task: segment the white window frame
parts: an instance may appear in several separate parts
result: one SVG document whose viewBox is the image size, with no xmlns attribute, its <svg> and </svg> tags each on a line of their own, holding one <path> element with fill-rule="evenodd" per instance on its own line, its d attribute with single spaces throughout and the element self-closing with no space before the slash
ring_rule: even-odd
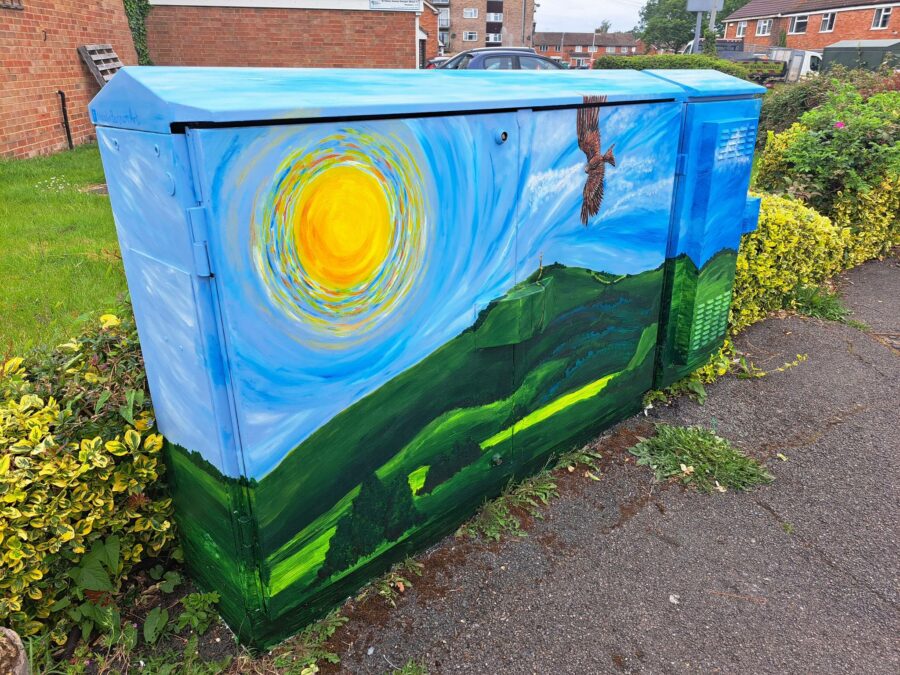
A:
<svg viewBox="0 0 900 675">
<path fill-rule="evenodd" d="M 463 38 L 462 38 L 464 42 L 473 42 L 478 40 L 478 31 L 464 31 L 463 34 Z"/>
<path fill-rule="evenodd" d="M 478 8 L 473 8 L 463 8 L 463 19 L 478 19 Z"/>
<path fill-rule="evenodd" d="M 576 45 L 574 49 L 575 52 L 577 53 L 581 53 L 583 49 L 584 48 L 580 45 Z"/>
<path fill-rule="evenodd" d="M 741 38 L 745 36 L 748 22 L 746 20 L 742 21 L 738 21 L 736 25 L 735 34 L 735 38 Z"/>
<path fill-rule="evenodd" d="M 615 46 L 608 46 L 606 47 L 605 48 L 605 53 L 610 54 L 615 54 L 616 49 Z"/>
<path fill-rule="evenodd" d="M 597 52 L 598 49 L 596 45 L 592 45 L 588 47 L 588 53 L 593 53 Z"/>
<path fill-rule="evenodd" d="M 871 30 L 886 30 L 889 26 L 892 13 L 892 7 L 882 7 L 880 8 L 876 8 L 873 15 L 873 20 Z"/>
<path fill-rule="evenodd" d="M 549 48 L 548 45 L 540 45 L 538 51 L 543 52 L 547 52 Z"/>
<path fill-rule="evenodd" d="M 439 8 L 438 21 L 438 28 L 449 28 L 450 24 L 450 12 L 449 8 Z"/>
<path fill-rule="evenodd" d="M 486 43 L 496 44 L 500 44 L 502 41 L 502 33 L 486 33 L 486 37 L 485 39 Z"/>
<path fill-rule="evenodd" d="M 828 33 L 833 32 L 836 22 L 837 12 L 827 12 L 822 14 L 819 30 L 820 33 Z M 830 27 L 825 27 L 830 25 Z"/>
<path fill-rule="evenodd" d="M 801 34 L 805 34 L 808 28 L 809 15 L 797 15 L 790 18 L 788 34 L 794 35 Z M 803 21 L 803 29 L 799 31 L 798 26 L 800 21 Z"/>
<path fill-rule="evenodd" d="M 761 37 L 766 36 L 770 36 L 772 28 L 773 23 L 773 19 L 758 19 L 756 27 L 755 35 Z M 765 26 L 765 32 L 761 31 L 763 26 Z"/>
<path fill-rule="evenodd" d="M 503 22 L 503 13 L 486 13 L 486 22 L 501 23 Z"/>
</svg>

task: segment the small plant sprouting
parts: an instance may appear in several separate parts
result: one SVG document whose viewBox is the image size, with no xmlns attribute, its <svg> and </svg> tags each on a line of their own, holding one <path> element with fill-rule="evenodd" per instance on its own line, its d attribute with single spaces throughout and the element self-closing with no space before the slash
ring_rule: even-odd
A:
<svg viewBox="0 0 900 675">
<path fill-rule="evenodd" d="M 811 286 L 802 284 L 797 286 L 791 294 L 786 297 L 785 308 L 793 310 L 802 315 L 845 324 L 862 331 L 870 329 L 866 324 L 849 318 L 851 312 L 843 303 L 838 294 L 822 286 Z"/>
<path fill-rule="evenodd" d="M 276 665 L 280 668 L 286 668 L 289 673 L 311 674 L 318 672 L 318 661 L 324 661 L 329 663 L 336 664 L 340 662 L 339 656 L 326 648 L 326 642 L 343 624 L 347 622 L 348 618 L 340 614 L 340 610 L 336 609 L 319 621 L 306 627 L 298 634 L 283 643 L 272 654 Z"/>
<path fill-rule="evenodd" d="M 413 585 L 409 578 L 411 576 L 422 576 L 424 565 L 409 556 L 403 561 L 394 566 L 389 572 L 373 581 L 362 589 L 356 598 L 357 602 L 362 602 L 374 594 L 380 596 L 393 607 L 395 607 L 397 598 Z"/>
<path fill-rule="evenodd" d="M 427 668 L 414 660 L 410 659 L 403 667 L 393 669 L 391 675 L 429 675 Z"/>
<path fill-rule="evenodd" d="M 558 494 L 556 480 L 550 471 L 545 470 L 519 483 L 510 483 L 501 495 L 495 499 L 486 502 L 475 516 L 460 527 L 457 531 L 456 536 L 474 538 L 483 537 L 492 541 L 498 541 L 504 534 L 514 536 L 526 536 L 518 510 L 537 518 L 541 517 L 540 508 Z"/>
<path fill-rule="evenodd" d="M 220 598 L 218 592 L 196 593 L 187 594 L 181 601 L 183 610 L 176 619 L 176 627 L 179 631 L 187 627 L 202 635 L 206 632 L 217 616 L 214 606 L 219 602 Z"/>
<path fill-rule="evenodd" d="M 728 441 L 709 430 L 698 426 L 683 427 L 666 425 L 658 425 L 657 435 L 634 446 L 630 451 L 637 459 L 638 464 L 646 465 L 653 469 L 658 480 L 677 480 L 685 484 L 693 485 L 703 492 L 719 491 L 724 492 L 728 489 L 742 490 L 771 481 L 773 477 L 762 465 L 738 451 Z"/>
</svg>

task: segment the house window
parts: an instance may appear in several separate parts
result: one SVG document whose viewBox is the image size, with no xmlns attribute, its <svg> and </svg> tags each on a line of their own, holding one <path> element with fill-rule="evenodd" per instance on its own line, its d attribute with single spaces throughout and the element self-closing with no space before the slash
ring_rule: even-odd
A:
<svg viewBox="0 0 900 675">
<path fill-rule="evenodd" d="M 735 35 L 737 38 L 741 38 L 745 36 L 746 32 L 747 25 L 747 21 L 739 21 L 736 26 L 736 30 Z"/>
<path fill-rule="evenodd" d="M 445 47 L 449 45 L 449 31 L 439 31 L 439 40 L 441 44 Z"/>
<path fill-rule="evenodd" d="M 447 8 L 439 8 L 438 25 L 439 28 L 445 28 L 449 27 L 450 23 L 450 10 Z"/>
<path fill-rule="evenodd" d="M 478 33 L 475 31 L 464 31 L 463 34 L 463 41 L 477 41 L 478 37 Z"/>
<path fill-rule="evenodd" d="M 486 33 L 486 42 L 489 43 L 497 44 L 501 43 L 502 39 L 501 34 L 497 33 Z"/>
<path fill-rule="evenodd" d="M 623 54 L 627 54 L 628 52 L 628 47 L 626 46 L 624 46 L 620 48 L 620 52 Z"/>
<path fill-rule="evenodd" d="M 596 52 L 598 48 L 594 45 L 592 45 L 588 47 L 588 52 L 590 53 L 594 53 Z"/>
<path fill-rule="evenodd" d="M 757 21 L 756 32 L 756 36 L 768 36 L 771 34 L 772 24 L 773 23 L 772 19 L 762 19 Z"/>
<path fill-rule="evenodd" d="M 470 19 L 474 19 L 478 18 L 478 8 L 463 8 L 463 18 Z"/>
<path fill-rule="evenodd" d="M 806 32 L 808 24 L 808 15 L 802 15 L 800 16 L 791 17 L 789 28 L 789 34 L 802 34 Z"/>
<path fill-rule="evenodd" d="M 503 22 L 503 13 L 490 13 L 490 12 L 486 14 L 486 22 Z"/>
<path fill-rule="evenodd" d="M 608 46 L 606 47 L 605 48 L 605 52 L 609 54 L 614 54 L 616 50 L 615 46 Z"/>
<path fill-rule="evenodd" d="M 542 52 L 547 52 L 548 50 L 548 45 L 540 45 L 539 47 L 539 51 Z"/>
<path fill-rule="evenodd" d="M 828 32 L 833 32 L 836 18 L 836 13 L 832 12 L 823 14 L 821 21 L 819 32 L 821 33 Z"/>
<path fill-rule="evenodd" d="M 873 19 L 872 28 L 874 30 L 886 29 L 890 21 L 892 10 L 892 8 L 879 8 L 875 10 Z"/>
<path fill-rule="evenodd" d="M 577 53 L 581 53 L 583 48 L 579 45 L 576 45 L 574 51 Z"/>
<path fill-rule="evenodd" d="M 0 0 L 0 9 L 8 9 L 23 10 L 24 6 L 22 0 Z"/>
</svg>

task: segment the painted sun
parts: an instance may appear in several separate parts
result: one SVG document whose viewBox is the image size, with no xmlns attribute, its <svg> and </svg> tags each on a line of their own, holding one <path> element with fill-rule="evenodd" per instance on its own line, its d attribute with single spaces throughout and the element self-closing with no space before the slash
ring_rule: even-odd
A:
<svg viewBox="0 0 900 675">
<path fill-rule="evenodd" d="M 281 310 L 321 337 L 305 336 L 321 345 L 334 345 L 334 336 L 346 338 L 342 345 L 361 339 L 386 322 L 413 285 L 424 256 L 426 233 L 421 174 L 411 153 L 391 138 L 344 128 L 337 133 L 319 140 L 314 146 L 298 149 L 282 161 L 274 183 L 257 196 L 258 216 L 252 243 L 257 268 L 270 296 Z"/>
</svg>

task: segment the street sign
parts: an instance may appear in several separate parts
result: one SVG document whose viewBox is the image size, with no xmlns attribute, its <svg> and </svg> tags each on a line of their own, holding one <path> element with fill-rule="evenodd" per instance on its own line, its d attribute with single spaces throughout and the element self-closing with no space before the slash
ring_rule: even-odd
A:
<svg viewBox="0 0 900 675">
<path fill-rule="evenodd" d="M 687 11 L 692 12 L 708 12 L 713 10 L 720 11 L 723 9 L 723 4 L 724 0 L 687 0 Z"/>
<path fill-rule="evenodd" d="M 421 12 L 423 8 L 422 0 L 369 0 L 369 10 L 376 10 L 401 11 L 412 11 Z"/>
</svg>

